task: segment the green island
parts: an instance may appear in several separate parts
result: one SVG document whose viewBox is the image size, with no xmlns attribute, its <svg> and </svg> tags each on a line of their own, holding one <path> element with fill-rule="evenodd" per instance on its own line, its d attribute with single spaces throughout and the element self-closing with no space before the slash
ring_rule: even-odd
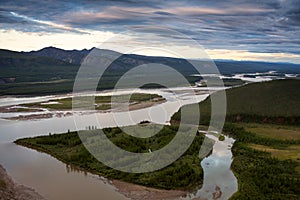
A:
<svg viewBox="0 0 300 200">
<path fill-rule="evenodd" d="M 143 103 L 145 107 L 151 106 L 155 103 L 160 103 L 166 100 L 161 95 L 144 93 L 134 93 L 131 95 L 118 95 L 112 96 L 85 96 L 75 97 L 76 101 L 80 105 L 84 105 L 82 106 L 90 105 L 91 99 L 94 99 L 94 106 L 90 109 L 101 110 L 106 110 L 111 109 L 111 102 L 116 103 L 125 103 L 129 102 L 131 106 Z M 73 105 L 72 104 L 73 97 L 66 98 L 54 99 L 48 101 L 33 103 L 22 104 L 20 105 L 28 108 L 19 108 L 25 111 L 31 111 L 32 109 L 45 108 L 53 110 L 71 110 Z"/>
<path fill-rule="evenodd" d="M 157 171 L 153 172 L 138 174 L 121 172 L 106 166 L 94 158 L 86 149 L 83 145 L 76 131 L 63 134 L 51 134 L 48 136 L 42 136 L 31 138 L 19 139 L 15 143 L 47 153 L 60 160 L 70 165 L 74 165 L 90 172 L 110 178 L 117 179 L 129 182 L 151 187 L 163 189 L 175 189 L 190 190 L 201 184 L 203 173 L 198 156 L 198 149 L 201 145 L 204 138 L 204 135 L 197 135 L 192 144 L 182 157 L 167 167 Z M 136 138 L 125 133 L 119 128 L 107 128 L 103 130 L 107 137 L 116 145 L 125 150 L 138 153 L 147 152 L 151 149 L 153 151 L 160 149 L 170 142 L 175 135 L 178 129 L 178 125 L 164 126 L 152 124 L 153 129 L 161 130 L 156 135 L 148 138 Z M 85 130 L 86 134 L 93 133 L 94 130 Z M 140 127 L 144 125 L 136 125 Z"/>
<path fill-rule="evenodd" d="M 238 190 L 230 199 L 300 199 L 300 125 L 300 96 L 297 92 L 300 86 L 300 80 L 277 80 L 275 81 L 248 84 L 244 86 L 227 90 L 227 116 L 223 134 L 232 137 L 236 140 L 232 148 L 233 162 L 231 167 L 238 180 Z M 32 138 L 19 139 L 15 143 L 47 153 L 68 164 L 74 165 L 97 174 L 138 184 L 163 189 L 173 189 L 192 190 L 202 184 L 203 174 L 198 155 L 199 149 L 205 136 L 199 133 L 189 149 L 176 162 L 165 168 L 155 172 L 140 174 L 128 174 L 111 169 L 96 161 L 84 148 L 76 132 L 57 134 Z M 124 133 L 118 128 L 104 129 L 105 134 L 115 144 L 129 151 L 136 152 L 146 152 L 150 149 L 155 150 L 162 147 L 172 140 L 177 130 L 181 115 L 180 110 L 172 116 L 170 127 L 165 125 L 157 135 L 145 139 L 135 138 Z M 201 119 L 199 124 L 188 124 L 193 126 L 201 124 L 201 129 L 209 125 L 211 107 L 209 98 L 199 104 L 201 112 Z M 189 118 L 193 118 L 192 109 Z M 188 104 L 185 108 L 193 108 Z M 217 92 L 211 95 L 218 95 Z"/>
</svg>

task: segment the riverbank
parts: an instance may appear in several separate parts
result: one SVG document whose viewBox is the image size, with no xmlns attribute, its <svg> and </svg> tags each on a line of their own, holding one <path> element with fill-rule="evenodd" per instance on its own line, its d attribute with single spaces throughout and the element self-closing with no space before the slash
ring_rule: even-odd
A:
<svg viewBox="0 0 300 200">
<path fill-rule="evenodd" d="M 113 180 L 112 183 L 118 190 L 121 193 L 127 197 L 133 200 L 150 199 L 157 199 L 172 200 L 181 199 L 181 197 L 185 197 L 189 193 L 188 191 L 178 190 L 164 190 L 147 187 L 135 184 L 133 184 L 117 180 Z"/>
<path fill-rule="evenodd" d="M 44 200 L 44 198 L 34 190 L 25 186 L 19 184 L 13 181 L 4 168 L 0 165 L 0 200 Z"/>
</svg>

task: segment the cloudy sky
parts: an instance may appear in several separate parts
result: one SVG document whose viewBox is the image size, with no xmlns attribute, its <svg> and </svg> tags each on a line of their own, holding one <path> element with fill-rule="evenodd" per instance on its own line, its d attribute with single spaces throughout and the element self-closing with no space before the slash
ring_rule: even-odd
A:
<svg viewBox="0 0 300 200">
<path fill-rule="evenodd" d="M 97 47 L 103 42 L 109 40 L 119 34 L 123 35 L 126 39 L 120 42 L 114 41 L 120 46 L 125 46 L 124 41 L 141 42 L 148 31 L 159 36 L 161 48 L 168 43 L 170 37 L 177 40 L 177 48 L 189 50 L 189 46 L 184 44 L 184 38 L 189 38 L 199 43 L 210 57 L 216 59 L 256 60 L 300 63 L 300 0 L 270 0 L 266 1 L 254 0 L 220 0 L 171 1 L 153 0 L 149 1 L 127 0 L 100 1 L 92 0 L 77 0 L 73 1 L 65 0 L 61 1 L 55 0 L 13 0 L 0 0 L 0 48 L 21 51 L 37 50 L 47 46 L 53 46 L 65 49 L 79 49 Z M 183 35 L 183 38 L 176 35 L 165 34 L 152 27 L 159 27 L 171 29 Z M 190 57 L 198 58 L 196 54 L 190 53 Z M 150 51 L 144 51 L 144 54 L 151 54 Z M 148 45 L 145 41 L 143 45 Z"/>
</svg>

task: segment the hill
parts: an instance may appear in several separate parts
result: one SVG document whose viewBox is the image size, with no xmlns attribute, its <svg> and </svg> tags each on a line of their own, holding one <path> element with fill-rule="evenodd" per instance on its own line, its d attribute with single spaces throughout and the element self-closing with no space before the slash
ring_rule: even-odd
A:
<svg viewBox="0 0 300 200">
<path fill-rule="evenodd" d="M 287 124 L 300 125 L 300 95 L 298 91 L 300 87 L 300 79 L 286 79 L 284 80 L 276 80 L 272 81 L 248 84 L 240 87 L 233 88 L 226 90 L 227 103 L 226 122 L 251 122 L 264 123 Z M 201 113 L 201 123 L 207 124 L 210 119 L 211 101 L 210 97 L 199 104 Z M 178 112 L 173 117 L 174 121 L 180 120 L 180 113 Z M 218 92 L 212 95 L 219 96 Z"/>
<path fill-rule="evenodd" d="M 285 117 L 296 116 L 300 116 L 300 94 L 298 91 L 300 87 L 300 80 L 286 79 L 288 80 L 277 80 L 269 82 L 256 83 L 254 84 L 249 84 L 245 86 L 231 89 L 227 91 L 228 111 L 228 115 L 235 115 L 239 114 L 244 115 L 249 114 L 249 115 L 272 116 L 280 116 Z"/>
</svg>

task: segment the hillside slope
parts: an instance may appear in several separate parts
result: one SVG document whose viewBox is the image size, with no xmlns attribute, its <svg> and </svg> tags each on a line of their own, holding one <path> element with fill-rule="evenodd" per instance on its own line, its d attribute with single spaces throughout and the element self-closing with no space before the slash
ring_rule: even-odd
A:
<svg viewBox="0 0 300 200">
<path fill-rule="evenodd" d="M 287 124 L 293 124 L 295 125 L 300 124 L 300 93 L 298 92 L 300 87 L 300 79 L 288 79 L 284 80 L 276 80 L 267 82 L 253 83 L 243 86 L 226 90 L 227 102 L 226 122 L 253 122 L 264 123 Z M 202 124 L 206 124 L 210 121 L 211 99 L 207 98 L 206 100 L 200 103 L 201 121 Z M 172 119 L 176 121 L 180 120 L 180 114 L 179 112 L 174 115 Z M 190 118 L 193 118 L 192 109 Z M 219 92 L 212 95 L 218 96 Z"/>
<path fill-rule="evenodd" d="M 300 116 L 300 95 L 299 91 L 300 85 L 300 80 L 279 80 L 268 82 L 249 84 L 243 87 L 234 88 L 227 91 L 227 106 L 229 115 L 242 114 L 256 115 L 267 116 Z"/>
</svg>

